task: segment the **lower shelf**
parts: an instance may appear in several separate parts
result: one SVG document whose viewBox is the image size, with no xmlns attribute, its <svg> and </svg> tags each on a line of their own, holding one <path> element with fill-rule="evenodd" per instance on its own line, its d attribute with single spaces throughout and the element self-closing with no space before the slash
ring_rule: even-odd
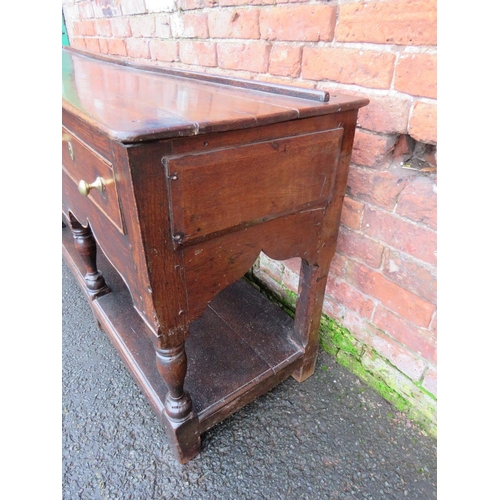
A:
<svg viewBox="0 0 500 500">
<path fill-rule="evenodd" d="M 241 279 L 224 290 L 212 300 L 202 317 L 190 325 L 190 336 L 185 343 L 188 365 L 185 388 L 191 396 L 199 421 L 199 433 L 205 431 L 290 376 L 301 364 L 304 350 L 292 340 L 293 320 L 276 305 L 272 303 L 250 284 Z M 71 232 L 63 228 L 63 255 L 89 302 L 97 320 L 110 339 L 126 366 L 159 418 L 164 410 L 164 402 L 167 391 L 166 385 L 156 369 L 155 354 L 146 326 L 134 308 L 126 285 L 113 267 L 99 250 L 97 260 L 99 268 L 112 292 L 92 301 L 87 294 L 83 279 L 84 267 L 74 247 Z"/>
</svg>

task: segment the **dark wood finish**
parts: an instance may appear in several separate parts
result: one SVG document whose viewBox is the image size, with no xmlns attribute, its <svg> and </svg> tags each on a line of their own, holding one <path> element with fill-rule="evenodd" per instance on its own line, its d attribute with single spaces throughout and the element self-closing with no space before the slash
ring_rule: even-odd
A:
<svg viewBox="0 0 500 500">
<path fill-rule="evenodd" d="M 325 206 L 331 195 L 333 184 L 332 162 L 336 160 L 342 135 L 342 129 L 332 130 L 239 146 L 233 146 L 230 151 L 223 149 L 165 159 L 170 196 L 170 208 L 174 245 L 187 244 L 245 226 L 272 219 L 319 205 Z M 310 168 L 303 168 L 303 151 L 307 151 Z M 243 197 L 245 201 L 244 207 L 240 202 Z"/>
<path fill-rule="evenodd" d="M 191 324 L 191 334 L 184 344 L 189 361 L 184 385 L 192 400 L 195 417 L 191 418 L 197 422 L 188 450 L 196 448 L 200 435 L 289 376 L 300 365 L 304 350 L 293 341 L 293 320 L 276 305 L 270 302 L 259 292 L 243 280 L 239 280 L 219 294 L 209 305 L 201 318 Z M 175 423 L 174 429 L 170 428 L 170 420 L 166 417 L 165 401 L 168 394 L 167 384 L 157 369 L 155 348 L 150 337 L 150 330 L 133 306 L 132 299 L 125 283 L 98 247 L 97 262 L 113 292 L 92 302 L 93 312 L 166 430 L 175 453 L 177 446 L 175 439 L 175 429 L 187 429 L 178 425 L 191 419 Z M 63 232 L 63 255 L 81 287 L 85 286 L 83 279 L 85 268 L 73 244 L 70 231 L 67 227 Z M 231 346 L 231 356 L 219 346 Z M 177 452 L 179 459 L 185 462 L 184 453 Z"/>
<path fill-rule="evenodd" d="M 192 402 L 190 396 L 184 389 L 184 383 L 187 371 L 187 358 L 184 343 L 178 346 L 167 349 L 156 348 L 156 359 L 158 371 L 166 383 L 168 390 L 165 402 L 165 409 L 167 414 L 172 420 L 179 421 L 185 420 L 192 410 Z"/>
<path fill-rule="evenodd" d="M 62 132 L 62 152 L 63 170 L 77 186 L 79 182 L 82 178 L 92 182 L 99 177 L 103 179 L 105 186 L 105 190 L 101 193 L 95 190 L 90 191 L 88 197 L 92 202 L 113 225 L 123 234 L 124 230 L 118 199 L 116 188 L 116 182 L 111 163 L 87 146 L 67 130 L 63 127 Z"/>
<path fill-rule="evenodd" d="M 320 90 L 303 88 L 279 84 L 255 81 L 191 71 L 160 67 L 149 63 L 141 63 L 124 59 L 118 59 L 112 56 L 100 54 L 92 54 L 92 58 L 134 68 L 178 77 L 182 77 L 217 84 L 228 85 L 245 89 L 255 90 L 288 96 L 310 99 L 322 102 L 328 102 L 330 98 L 329 92 Z M 65 50 L 79 54 L 85 54 L 85 52 L 68 46 Z"/>
<path fill-rule="evenodd" d="M 318 329 L 329 265 L 334 254 L 358 110 L 367 100 L 321 93 L 182 71 L 157 69 L 63 49 L 63 216 L 69 228 L 63 226 L 63 255 L 86 294 L 97 321 L 110 338 L 164 426 L 176 458 L 184 464 L 200 451 L 200 437 L 206 430 L 292 374 L 300 382 L 313 374 L 318 347 Z M 302 265 L 295 322 L 241 278 L 262 251 L 278 261 L 300 256 Z M 89 186 L 96 178 L 101 180 L 84 198 L 76 186 Z"/>
<path fill-rule="evenodd" d="M 88 296 L 93 300 L 98 297 L 110 292 L 109 288 L 106 284 L 105 280 L 101 273 L 97 268 L 96 255 L 97 257 L 97 246 L 90 227 L 84 227 L 78 221 L 71 217 L 70 224 L 74 241 L 74 245 L 81 259 L 85 266 L 85 271 L 84 280 Z"/>
<path fill-rule="evenodd" d="M 129 143 L 242 129 L 303 118 L 357 109 L 369 102 L 365 99 L 338 95 L 330 97 L 329 102 L 316 102 L 308 99 L 274 93 L 253 91 L 228 85 L 212 84 L 189 77 L 190 72 L 184 71 L 182 77 L 156 72 L 152 66 L 148 72 L 137 68 L 131 63 L 127 66 L 101 61 L 90 55 L 86 56 L 64 49 L 63 54 L 63 109 L 90 126 L 123 143 Z"/>
</svg>

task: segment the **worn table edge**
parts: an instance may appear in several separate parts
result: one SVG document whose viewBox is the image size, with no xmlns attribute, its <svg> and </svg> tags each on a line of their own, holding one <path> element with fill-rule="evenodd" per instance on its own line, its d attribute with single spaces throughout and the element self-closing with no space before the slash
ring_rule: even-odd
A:
<svg viewBox="0 0 500 500">
<path fill-rule="evenodd" d="M 298 110 L 295 117 L 291 118 L 289 113 L 285 112 L 272 116 L 266 124 L 277 123 L 287 121 L 357 109 L 365 106 L 369 103 L 369 99 L 362 97 L 356 97 L 339 93 L 332 97 L 327 91 L 238 78 L 173 68 L 167 68 L 144 62 L 139 63 L 133 60 L 106 55 L 93 53 L 70 47 L 62 47 L 63 52 L 143 71 L 156 73 L 162 75 L 199 81 L 249 91 L 255 96 L 261 92 L 294 99 L 298 102 L 309 103 L 306 109 Z M 62 108 L 74 116 L 96 128 L 112 140 L 125 144 L 131 144 L 157 140 L 200 135 L 211 132 L 219 132 L 228 131 L 227 123 L 216 124 L 207 131 L 197 123 L 191 122 L 174 126 L 128 130 L 115 130 L 106 125 L 90 117 L 67 100 L 62 98 Z M 241 122 L 233 122 L 228 129 L 235 130 L 253 128 L 263 125 L 255 121 L 242 118 Z"/>
</svg>

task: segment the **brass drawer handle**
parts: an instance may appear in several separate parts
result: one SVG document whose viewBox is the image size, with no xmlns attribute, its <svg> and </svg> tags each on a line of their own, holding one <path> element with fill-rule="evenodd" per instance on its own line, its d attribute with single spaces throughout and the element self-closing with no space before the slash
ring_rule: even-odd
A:
<svg viewBox="0 0 500 500">
<path fill-rule="evenodd" d="M 70 157 L 73 162 L 74 160 L 74 151 L 71 142 L 68 141 L 67 144 Z"/>
<path fill-rule="evenodd" d="M 92 189 L 97 189 L 103 195 L 105 188 L 105 181 L 99 176 L 90 184 L 83 180 L 80 180 L 78 184 L 78 190 L 81 195 L 87 197 Z"/>
</svg>

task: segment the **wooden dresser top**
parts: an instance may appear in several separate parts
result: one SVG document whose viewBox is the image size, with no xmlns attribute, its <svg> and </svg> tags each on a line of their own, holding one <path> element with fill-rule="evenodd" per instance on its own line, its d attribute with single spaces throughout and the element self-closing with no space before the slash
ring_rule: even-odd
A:
<svg viewBox="0 0 500 500">
<path fill-rule="evenodd" d="M 139 65 L 126 60 L 96 55 L 63 47 L 62 58 L 62 71 L 63 109 L 95 127 L 114 140 L 126 143 L 240 129 L 360 108 L 368 103 L 368 99 L 339 95 L 333 96 L 323 91 L 227 77 L 159 67 L 152 65 Z"/>
</svg>

